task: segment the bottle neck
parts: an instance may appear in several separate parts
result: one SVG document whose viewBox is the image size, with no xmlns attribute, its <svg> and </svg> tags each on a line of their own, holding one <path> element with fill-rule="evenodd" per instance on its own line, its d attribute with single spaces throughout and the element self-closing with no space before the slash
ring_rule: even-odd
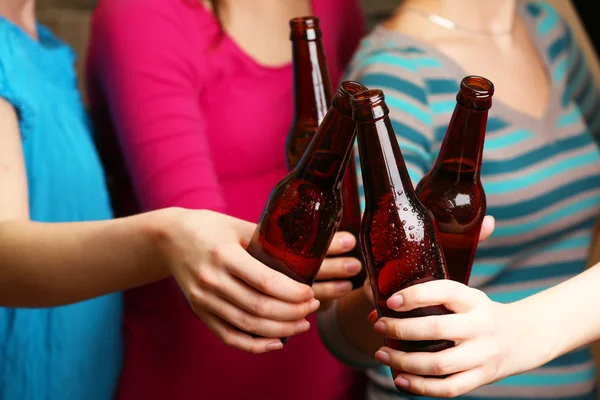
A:
<svg viewBox="0 0 600 400">
<path fill-rule="evenodd" d="M 410 202 L 415 196 L 414 189 L 407 170 L 394 132 L 388 116 L 386 115 L 375 120 L 357 122 L 358 145 L 366 199 L 366 208 L 377 206 L 373 202 L 392 195 L 398 205 Z M 384 113 L 373 109 L 373 115 L 380 115 Z"/>
<path fill-rule="evenodd" d="M 352 153 L 352 147 L 356 133 L 355 124 L 352 118 L 343 114 L 333 106 L 322 121 L 316 134 L 305 153 L 293 172 L 296 177 L 313 183 L 322 188 L 334 187 L 340 189 L 347 165 Z"/>
<path fill-rule="evenodd" d="M 319 124 L 326 114 L 331 102 L 332 94 L 332 87 L 321 39 L 318 37 L 315 39 L 294 39 L 293 44 L 294 87 L 295 115 L 296 122 L 300 119 L 308 121 L 313 121 Z"/>
<path fill-rule="evenodd" d="M 457 103 L 449 124 L 441 146 L 439 154 L 432 170 L 432 174 L 438 174 L 443 170 L 450 170 L 458 172 L 458 177 L 472 177 L 474 181 L 479 181 L 482 159 L 488 113 L 487 109 L 479 110 L 471 109 Z M 460 174 L 464 172 L 467 174 Z"/>
</svg>

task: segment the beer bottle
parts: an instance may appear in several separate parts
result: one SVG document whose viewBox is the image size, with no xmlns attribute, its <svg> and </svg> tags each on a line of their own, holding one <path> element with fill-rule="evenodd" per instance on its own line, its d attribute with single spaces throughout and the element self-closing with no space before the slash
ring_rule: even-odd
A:
<svg viewBox="0 0 600 400">
<path fill-rule="evenodd" d="M 286 157 L 288 170 L 295 168 L 312 140 L 331 103 L 332 93 L 332 87 L 322 42 L 322 34 L 317 17 L 309 16 L 290 19 L 290 38 L 292 42 L 294 79 L 294 120 L 286 141 Z M 356 167 L 353 150 L 344 176 L 342 187 L 343 207 L 342 219 L 339 229 L 353 234 L 358 242 L 361 214 L 357 183 Z M 352 279 L 354 287 L 362 286 L 366 277 L 364 269 Z M 359 244 L 352 251 L 343 255 L 357 258 L 363 262 Z"/>
<path fill-rule="evenodd" d="M 410 179 L 392 126 L 388 115 L 389 111 L 382 90 L 374 89 L 353 96 L 351 103 L 357 128 L 359 151 L 366 201 L 361 230 L 361 244 L 379 317 L 405 318 L 449 314 L 449 310 L 442 306 L 425 307 L 407 312 L 395 312 L 387 307 L 387 300 L 395 293 L 412 285 L 438 279 L 448 279 L 443 253 L 438 243 L 436 227 L 432 215 L 418 199 Z M 452 347 L 455 343 L 445 340 L 415 341 L 390 340 L 386 337 L 386 346 L 406 352 L 436 352 Z"/>
<path fill-rule="evenodd" d="M 341 185 L 347 165 L 352 153 L 352 146 L 356 133 L 348 99 L 354 94 L 366 90 L 364 86 L 354 82 L 343 82 L 338 91 L 314 138 L 298 164 L 285 178 L 276 185 L 271 194 L 248 248 L 249 253 L 264 264 L 298 281 L 309 285 L 313 283 L 342 217 L 342 196 Z"/>
<path fill-rule="evenodd" d="M 445 258 L 450 279 L 466 284 L 468 282 L 482 224 L 486 211 L 486 196 L 480 180 L 480 174 L 488 111 L 491 107 L 494 88 L 492 82 L 480 76 L 467 76 L 462 81 L 456 98 L 457 102 L 434 166 L 422 179 L 417 186 L 416 191 L 421 201 L 433 214 L 440 234 L 439 238 Z"/>
</svg>

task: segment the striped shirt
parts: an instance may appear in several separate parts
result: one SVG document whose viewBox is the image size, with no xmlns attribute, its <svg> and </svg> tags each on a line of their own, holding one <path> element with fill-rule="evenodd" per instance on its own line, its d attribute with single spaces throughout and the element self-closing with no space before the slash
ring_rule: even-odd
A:
<svg viewBox="0 0 600 400">
<path fill-rule="evenodd" d="M 600 209 L 600 153 L 594 139 L 600 136 L 599 95 L 581 50 L 568 26 L 551 6 L 543 2 L 526 2 L 519 5 L 519 11 L 529 30 L 541 57 L 552 79 L 551 100 L 544 117 L 535 118 L 495 100 L 488 119 L 481 178 L 487 197 L 487 214 L 496 217 L 496 227 L 491 238 L 479 245 L 472 271 L 470 285 L 484 290 L 491 299 L 498 302 L 513 302 L 548 288 L 584 271 L 592 236 L 595 219 Z M 370 88 L 384 89 L 392 122 L 410 175 L 415 186 L 434 163 L 455 105 L 455 98 L 461 79 L 467 75 L 457 64 L 435 49 L 404 35 L 377 27 L 363 42 L 349 68 L 348 78 L 359 81 Z M 477 389 L 463 398 L 484 399 L 595 399 L 595 367 L 590 350 L 586 347 L 563 356 L 536 370 L 507 378 L 499 382 Z M 368 366 L 370 361 L 368 399 L 403 399 L 394 387 L 389 369 L 363 357 L 346 343 L 325 320 L 333 320 L 324 313 L 321 331 L 324 341 L 333 353 L 348 364 Z M 361 184 L 361 204 L 364 208 L 364 198 Z"/>
</svg>

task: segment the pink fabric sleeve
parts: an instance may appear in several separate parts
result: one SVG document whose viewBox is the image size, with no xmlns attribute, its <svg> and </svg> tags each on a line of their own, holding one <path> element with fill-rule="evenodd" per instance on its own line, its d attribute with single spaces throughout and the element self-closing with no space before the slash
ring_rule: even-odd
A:
<svg viewBox="0 0 600 400">
<path fill-rule="evenodd" d="M 145 210 L 174 206 L 227 212 L 227 208 L 215 170 L 203 115 L 198 102 L 199 80 L 197 68 L 188 54 L 198 51 L 198 44 L 185 34 L 185 22 L 173 10 L 150 7 L 129 7 L 123 4 L 118 11 L 106 12 L 98 11 L 94 18 L 93 38 L 90 50 L 94 64 L 93 69 L 106 97 L 115 129 L 118 135 L 141 206 Z"/>
</svg>

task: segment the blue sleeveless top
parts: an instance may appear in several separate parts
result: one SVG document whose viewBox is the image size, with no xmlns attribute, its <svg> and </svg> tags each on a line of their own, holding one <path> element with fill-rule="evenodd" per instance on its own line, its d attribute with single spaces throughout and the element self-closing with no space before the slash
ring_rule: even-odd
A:
<svg viewBox="0 0 600 400">
<path fill-rule="evenodd" d="M 22 30 L 5 19 L 0 18 L 0 96 L 9 101 L 16 109 L 19 117 L 28 182 L 31 220 L 43 222 L 67 222 L 111 219 L 111 210 L 102 167 L 94 146 L 86 113 L 78 90 L 74 66 L 75 56 L 71 49 L 55 37 L 45 28 L 39 25 L 39 41 L 35 41 Z M 114 294 L 67 306 L 39 309 L 0 308 L 0 400 L 106 400 L 112 398 L 121 366 L 122 346 L 120 329 L 122 310 L 120 294 Z"/>
</svg>

